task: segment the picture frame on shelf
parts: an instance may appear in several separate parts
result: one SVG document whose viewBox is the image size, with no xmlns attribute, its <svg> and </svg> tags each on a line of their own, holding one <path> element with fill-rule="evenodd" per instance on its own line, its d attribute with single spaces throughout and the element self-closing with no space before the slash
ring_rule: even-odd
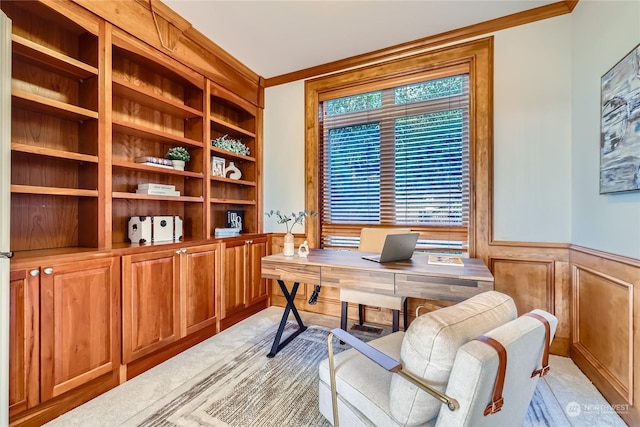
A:
<svg viewBox="0 0 640 427">
<path fill-rule="evenodd" d="M 640 43 L 601 77 L 601 123 L 600 146 L 600 194 L 615 193 L 640 190 L 640 135 L 637 131 L 640 127 Z"/>
<path fill-rule="evenodd" d="M 211 161 L 211 174 L 212 176 L 223 177 L 225 176 L 225 159 L 220 157 L 214 156 L 212 156 Z"/>
</svg>

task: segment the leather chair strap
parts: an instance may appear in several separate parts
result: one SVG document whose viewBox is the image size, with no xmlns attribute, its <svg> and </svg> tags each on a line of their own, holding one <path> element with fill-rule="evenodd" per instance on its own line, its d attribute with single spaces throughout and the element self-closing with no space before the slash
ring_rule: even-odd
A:
<svg viewBox="0 0 640 427">
<path fill-rule="evenodd" d="M 484 416 L 490 415 L 500 411 L 504 402 L 502 395 L 506 370 L 507 358 L 507 353 L 502 344 L 490 337 L 482 335 L 476 338 L 475 339 L 489 345 L 494 348 L 498 355 L 499 363 L 491 403 L 487 405 L 484 411 Z"/>
<path fill-rule="evenodd" d="M 543 323 L 545 330 L 545 340 L 543 353 L 542 357 L 541 368 L 533 371 L 531 377 L 538 375 L 542 377 L 547 374 L 550 368 L 548 362 L 549 354 L 550 326 L 548 320 L 544 317 L 536 313 L 526 313 L 525 316 L 531 317 L 536 319 Z"/>
</svg>

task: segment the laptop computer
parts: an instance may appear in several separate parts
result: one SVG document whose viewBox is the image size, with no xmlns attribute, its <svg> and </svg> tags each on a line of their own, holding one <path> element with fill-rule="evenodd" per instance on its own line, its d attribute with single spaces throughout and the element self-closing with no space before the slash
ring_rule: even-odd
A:
<svg viewBox="0 0 640 427">
<path fill-rule="evenodd" d="M 411 258 L 415 249 L 419 235 L 417 232 L 413 233 L 390 234 L 386 236 L 382 251 L 379 255 L 374 255 L 362 256 L 363 259 L 382 263 L 387 262 L 406 260 Z"/>
</svg>

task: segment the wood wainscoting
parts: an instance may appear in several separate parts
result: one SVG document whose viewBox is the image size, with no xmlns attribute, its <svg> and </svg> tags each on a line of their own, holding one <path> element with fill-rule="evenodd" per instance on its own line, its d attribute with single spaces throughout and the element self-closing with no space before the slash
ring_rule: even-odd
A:
<svg viewBox="0 0 640 427">
<path fill-rule="evenodd" d="M 629 425 L 640 425 L 640 407 L 634 403 L 635 397 L 640 396 L 640 353 L 638 349 L 640 345 L 640 336 L 635 323 L 640 311 L 640 292 L 634 288 L 640 287 L 640 260 L 627 258 L 573 245 L 570 252 L 570 263 L 572 283 L 571 294 L 571 358 L 590 379 L 612 406 Z"/>
<path fill-rule="evenodd" d="M 559 323 L 551 349 L 552 354 L 570 357 L 595 385 L 612 406 L 607 408 L 587 408 L 587 410 L 604 411 L 616 410 L 629 425 L 640 425 L 640 406 L 634 404 L 635 397 L 640 396 L 640 334 L 636 320 L 640 311 L 640 284 L 640 259 L 634 259 L 568 244 L 516 242 L 494 242 L 487 246 L 488 254 L 483 258 L 494 276 L 496 290 L 510 295 L 515 301 L 519 315 L 538 308 L 551 312 L 558 318 Z M 300 286 L 296 300 L 298 309 L 340 317 L 340 304 L 337 289 L 323 288 L 316 305 L 309 305 L 308 300 L 314 285 Z M 425 311 L 433 310 L 453 303 L 441 301 L 427 301 L 411 298 L 409 302 L 409 320 L 413 320 L 417 304 L 425 304 Z M 367 322 L 391 325 L 391 312 L 371 307 L 366 313 Z M 270 305 L 285 306 L 286 302 L 276 281 L 272 281 Z M 270 253 L 282 252 L 283 242 L 282 234 L 269 235 Z M 358 319 L 356 306 L 350 310 L 350 319 Z M 296 236 L 296 248 L 304 239 L 304 235 Z"/>
<path fill-rule="evenodd" d="M 570 350 L 570 299 L 571 280 L 569 264 L 569 246 L 561 244 L 536 244 L 521 242 L 493 242 L 489 247 L 489 254 L 487 258 L 487 265 L 494 276 L 494 282 L 495 290 L 502 292 L 511 296 L 515 301 L 519 316 L 536 308 L 545 310 L 555 315 L 558 319 L 558 324 L 555 336 L 551 346 L 551 353 L 568 357 Z"/>
</svg>

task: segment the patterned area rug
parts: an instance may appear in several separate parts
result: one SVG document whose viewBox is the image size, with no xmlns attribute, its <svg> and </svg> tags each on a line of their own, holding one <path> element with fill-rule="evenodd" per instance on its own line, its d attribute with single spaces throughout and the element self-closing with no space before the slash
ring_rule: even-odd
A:
<svg viewBox="0 0 640 427">
<path fill-rule="evenodd" d="M 223 361 L 211 367 L 164 398 L 129 420 L 126 424 L 146 427 L 227 426 L 237 427 L 252 426 L 316 426 L 329 427 L 330 423 L 318 412 L 318 363 L 327 356 L 326 339 L 329 328 L 310 325 L 307 330 L 295 339 L 272 359 L 266 357 L 275 336 L 275 329 L 256 342 L 247 343 Z M 570 424 L 545 381 L 540 381 L 524 426 L 561 426 Z M 284 336 L 296 328 L 293 323 L 288 323 Z M 336 352 L 346 348 L 335 343 Z M 361 336 L 366 341 L 376 336 Z"/>
</svg>

